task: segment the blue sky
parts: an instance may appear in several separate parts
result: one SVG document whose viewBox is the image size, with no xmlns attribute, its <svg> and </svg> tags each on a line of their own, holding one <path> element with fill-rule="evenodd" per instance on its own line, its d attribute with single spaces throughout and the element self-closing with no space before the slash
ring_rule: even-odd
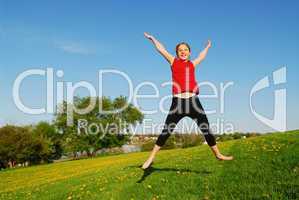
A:
<svg viewBox="0 0 299 200">
<path fill-rule="evenodd" d="M 0 81 L 1 108 L 0 113 L 0 126 L 7 123 L 20 124 L 36 123 L 41 120 L 51 120 L 53 116 L 48 114 L 35 116 L 24 114 L 18 110 L 14 104 L 12 96 L 12 89 L 13 83 L 18 74 L 28 69 L 35 68 L 44 69 L 48 67 L 64 71 L 64 77 L 55 81 L 70 81 L 75 82 L 86 80 L 97 86 L 97 72 L 101 69 L 113 68 L 124 72 L 132 78 L 135 86 L 144 81 L 149 81 L 159 85 L 163 82 L 171 80 L 171 72 L 168 64 L 155 50 L 151 43 L 144 38 L 143 32 L 146 31 L 152 34 L 163 43 L 170 53 L 174 54 L 175 45 L 179 42 L 186 41 L 191 45 L 193 59 L 204 46 L 207 39 L 211 39 L 212 46 L 206 59 L 196 70 L 196 77 L 198 82 L 209 81 L 218 86 L 222 82 L 234 81 L 234 85 L 228 89 L 225 98 L 225 113 L 219 113 L 208 115 L 211 124 L 218 118 L 233 123 L 235 130 L 264 132 L 272 130 L 254 117 L 249 108 L 249 91 L 257 81 L 283 66 L 287 66 L 287 82 L 278 88 L 287 88 L 287 129 L 299 129 L 298 119 L 299 103 L 298 85 L 299 63 L 298 54 L 299 50 L 298 1 L 268 1 L 264 0 L 256 1 L 188 1 L 188 3 L 180 1 L 37 1 L 6 1 L 0 0 Z M 40 107 L 45 105 L 45 80 L 41 77 L 32 77 L 25 81 L 21 88 L 22 99 L 25 103 L 34 107 Z M 254 104 L 259 113 L 269 117 L 273 115 L 274 98 L 273 93 L 277 86 L 271 86 L 254 98 Z M 121 78 L 112 76 L 105 79 L 104 95 L 115 97 L 122 94 L 126 95 L 128 88 Z M 219 108 L 219 100 L 202 98 L 202 103 L 207 110 Z M 144 108 L 152 109 L 157 107 L 158 99 L 140 100 L 140 105 Z M 157 123 L 162 123 L 167 115 L 161 113 L 145 116 Z M 171 87 L 160 87 L 161 95 L 171 95 Z M 150 88 L 144 88 L 142 94 L 149 94 L 153 92 Z M 209 89 L 202 87 L 201 94 L 209 94 Z M 86 91 L 81 90 L 77 94 L 86 95 Z"/>
</svg>

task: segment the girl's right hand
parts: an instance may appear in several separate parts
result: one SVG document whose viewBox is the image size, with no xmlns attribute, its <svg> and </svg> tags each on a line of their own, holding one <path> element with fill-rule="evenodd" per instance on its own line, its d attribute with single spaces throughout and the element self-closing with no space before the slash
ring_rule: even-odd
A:
<svg viewBox="0 0 299 200">
<path fill-rule="evenodd" d="M 144 31 L 144 35 L 147 39 L 152 40 L 153 40 L 153 36 L 145 32 Z"/>
</svg>

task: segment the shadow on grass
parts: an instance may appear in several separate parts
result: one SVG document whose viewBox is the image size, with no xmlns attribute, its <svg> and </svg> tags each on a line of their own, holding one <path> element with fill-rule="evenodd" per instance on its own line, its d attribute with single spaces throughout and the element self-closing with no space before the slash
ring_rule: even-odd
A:
<svg viewBox="0 0 299 200">
<path fill-rule="evenodd" d="M 144 172 L 142 176 L 136 183 L 141 183 L 150 175 L 155 172 L 166 171 L 170 171 L 182 173 L 188 173 L 205 174 L 211 174 L 212 172 L 205 170 L 200 171 L 196 170 L 185 169 L 179 168 L 159 168 L 151 166 L 144 170 L 140 168 L 142 167 L 140 166 L 134 166 L 138 168 L 139 168 L 144 171 Z"/>
</svg>

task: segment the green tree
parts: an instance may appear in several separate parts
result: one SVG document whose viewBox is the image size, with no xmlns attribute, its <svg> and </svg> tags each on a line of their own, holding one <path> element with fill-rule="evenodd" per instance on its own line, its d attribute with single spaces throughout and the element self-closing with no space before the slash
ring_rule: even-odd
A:
<svg viewBox="0 0 299 200">
<path fill-rule="evenodd" d="M 78 97 L 74 98 L 74 104 L 71 105 L 64 102 L 60 105 L 60 112 L 55 114 L 55 118 L 54 123 L 60 133 L 63 134 L 64 140 L 64 146 L 65 150 L 71 152 L 75 155 L 79 152 L 86 152 L 88 156 L 94 156 L 96 152 L 102 148 L 120 146 L 129 140 L 129 126 L 134 126 L 142 122 L 144 116 L 140 111 L 131 104 L 127 102 L 127 98 L 124 96 L 119 96 L 113 100 L 107 97 L 93 97 L 95 99 L 91 99 L 92 97 Z M 72 108 L 74 107 L 82 109 L 87 107 L 91 100 L 96 100 L 96 105 L 89 113 L 81 115 L 75 112 L 73 114 L 73 126 L 67 126 L 67 107 Z M 85 128 L 79 127 L 79 122 L 85 121 L 88 125 Z M 90 126 L 90 129 L 86 128 L 92 123 L 97 125 L 95 126 Z M 114 113 L 105 113 L 102 111 L 114 111 Z"/>
<path fill-rule="evenodd" d="M 53 125 L 52 125 L 47 122 L 42 122 L 44 121 L 40 122 L 34 127 L 33 132 L 34 136 L 42 140 L 46 140 L 48 142 L 49 146 L 50 149 L 51 147 L 51 154 L 49 158 L 47 159 L 50 161 L 55 159 L 59 159 L 62 155 L 63 151 L 62 144 L 63 143 L 62 139 L 62 135 L 58 133 L 58 132 Z"/>
<path fill-rule="evenodd" d="M 8 125 L 0 128 L 0 159 L 1 165 L 6 167 L 9 165 L 13 167 L 14 166 L 19 163 L 22 164 L 27 162 L 29 164 L 37 164 L 43 162 L 48 162 L 51 154 L 51 150 L 50 146 L 51 144 L 50 140 L 44 139 L 46 138 L 36 137 L 32 132 L 32 128 L 28 126 L 26 127 L 14 126 Z"/>
</svg>

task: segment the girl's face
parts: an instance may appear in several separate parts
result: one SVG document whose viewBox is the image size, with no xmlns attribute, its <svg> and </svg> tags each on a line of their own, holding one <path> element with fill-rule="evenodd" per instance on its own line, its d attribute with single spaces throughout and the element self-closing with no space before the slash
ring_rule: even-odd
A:
<svg viewBox="0 0 299 200">
<path fill-rule="evenodd" d="M 181 44 L 178 48 L 177 51 L 177 55 L 180 59 L 185 60 L 189 59 L 189 57 L 191 53 L 189 50 L 189 49 L 185 44 Z"/>
</svg>

